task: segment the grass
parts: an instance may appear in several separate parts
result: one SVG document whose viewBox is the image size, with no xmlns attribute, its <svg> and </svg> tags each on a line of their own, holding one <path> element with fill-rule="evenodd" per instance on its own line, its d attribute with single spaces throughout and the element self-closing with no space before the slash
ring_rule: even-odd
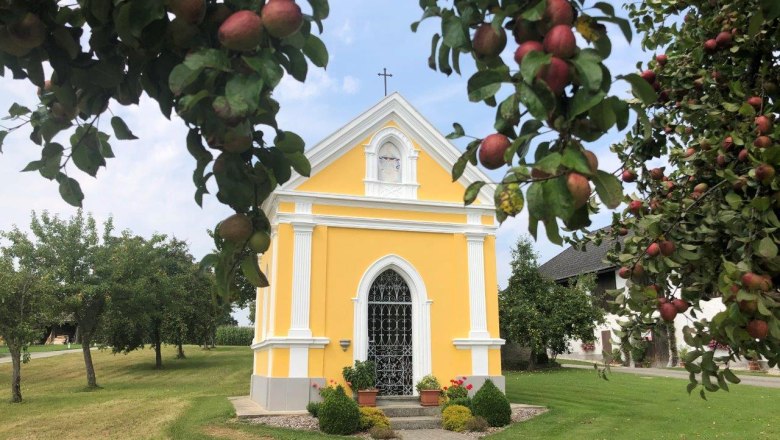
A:
<svg viewBox="0 0 780 440">
<path fill-rule="evenodd" d="M 68 350 L 67 344 L 52 344 L 48 345 L 32 345 L 27 348 L 30 353 L 45 352 Z M 9 355 L 8 347 L 4 345 L 0 345 L 0 357 Z M 71 349 L 80 349 L 81 345 L 71 344 Z"/>
<path fill-rule="evenodd" d="M 223 347 L 207 351 L 194 347 L 186 347 L 187 360 L 175 360 L 175 349 L 166 347 L 163 353 L 164 366 L 162 370 L 154 370 L 154 353 L 149 350 L 136 351 L 127 355 L 113 355 L 105 351 L 92 351 L 100 390 L 86 391 L 83 358 L 79 353 L 34 360 L 22 367 L 22 391 L 24 400 L 23 404 L 9 404 L 10 364 L 0 364 L 0 439 L 55 439 L 62 440 L 93 438 L 134 439 L 289 439 L 322 439 L 328 436 L 245 424 L 229 423 L 234 411 L 226 397 L 247 394 L 252 363 L 251 351 L 244 347 Z"/>
<path fill-rule="evenodd" d="M 720 391 L 703 400 L 696 394 L 690 396 L 685 393 L 685 380 L 643 376 L 626 373 L 611 373 L 608 382 L 598 378 L 594 371 L 564 368 L 540 373 L 512 373 L 507 376 L 507 394 L 511 401 L 547 406 L 550 411 L 529 421 L 515 425 L 503 432 L 491 437 L 496 439 L 537 438 L 554 439 L 780 439 L 780 424 L 775 423 L 776 415 L 780 409 L 780 389 L 733 385 L 729 393 Z"/>
<path fill-rule="evenodd" d="M 23 367 L 23 394 L 26 401 L 19 405 L 5 403 L 9 387 L 10 365 L 0 363 L 0 439 L 55 439 L 62 440 L 90 438 L 135 439 L 217 439 L 240 440 L 256 439 L 305 440 L 336 438 L 315 433 L 295 431 L 232 422 L 233 410 L 226 397 L 247 394 L 252 361 L 249 350 L 241 347 L 219 348 L 209 351 L 187 346 L 187 360 L 176 360 L 173 348 L 164 349 L 164 370 L 153 369 L 153 352 L 147 350 L 115 356 L 103 351 L 93 352 L 99 382 L 104 388 L 90 392 L 85 390 L 82 357 L 78 354 L 67 354 L 51 358 L 34 360 Z M 543 405 L 551 409 L 547 413 L 491 437 L 497 439 L 699 439 L 780 439 L 780 424 L 772 423 L 780 408 L 780 390 L 748 386 L 733 386 L 731 393 L 715 392 L 707 401 L 686 394 L 684 380 L 613 373 L 608 381 L 600 380 L 593 371 L 567 368 L 534 373 L 507 373 L 508 397 L 515 402 Z"/>
</svg>

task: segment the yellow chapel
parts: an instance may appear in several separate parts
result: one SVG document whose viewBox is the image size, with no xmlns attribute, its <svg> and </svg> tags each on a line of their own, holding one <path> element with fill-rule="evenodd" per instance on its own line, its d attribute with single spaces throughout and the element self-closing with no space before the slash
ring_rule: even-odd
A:
<svg viewBox="0 0 780 440">
<path fill-rule="evenodd" d="M 496 224 L 491 186 L 484 185 L 474 205 L 463 206 L 463 190 L 473 181 L 491 180 L 475 167 L 468 167 L 462 178 L 453 183 L 449 172 L 461 153 L 400 95 L 393 93 L 306 152 L 312 167 L 311 178 L 296 175 L 273 193 L 263 206 L 272 224 L 272 248 L 259 259 L 271 285 L 257 292 L 251 399 L 270 411 L 303 410 L 310 401 L 319 401 L 318 388 L 332 379 L 343 384 L 342 368 L 362 359 L 375 361 L 379 395 L 416 396 L 415 384 L 424 376 L 433 373 L 444 386 L 453 378 L 467 376 L 475 392 L 488 377 L 503 391 L 504 385 L 499 348 L 504 342 L 499 336 L 495 240 Z"/>
</svg>

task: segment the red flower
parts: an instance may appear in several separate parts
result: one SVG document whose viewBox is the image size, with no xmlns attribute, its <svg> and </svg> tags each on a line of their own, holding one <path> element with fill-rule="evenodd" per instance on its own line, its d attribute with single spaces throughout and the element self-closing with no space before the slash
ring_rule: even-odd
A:
<svg viewBox="0 0 780 440">
<path fill-rule="evenodd" d="M 314 388 L 318 388 L 318 384 L 317 383 L 313 383 L 312 386 Z"/>
<path fill-rule="evenodd" d="M 458 380 L 458 384 L 461 385 L 463 384 L 463 380 Z"/>
<path fill-rule="evenodd" d="M 464 376 L 462 378 L 464 381 L 468 379 L 466 378 L 468 377 Z"/>
<path fill-rule="evenodd" d="M 466 387 L 467 390 L 471 390 L 473 387 L 473 385 L 472 384 L 468 384 Z"/>
<path fill-rule="evenodd" d="M 446 391 L 448 388 L 449 387 L 445 386 L 442 388 Z"/>
</svg>

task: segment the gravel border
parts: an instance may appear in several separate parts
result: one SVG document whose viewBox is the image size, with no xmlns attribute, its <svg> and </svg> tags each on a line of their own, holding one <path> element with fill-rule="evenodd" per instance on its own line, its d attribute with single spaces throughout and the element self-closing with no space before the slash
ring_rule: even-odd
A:
<svg viewBox="0 0 780 440">
<path fill-rule="evenodd" d="M 246 420 L 249 424 L 261 424 L 281 428 L 311 431 L 319 431 L 319 425 L 318 420 L 307 413 L 306 415 L 291 415 L 269 416 L 260 417 Z M 512 409 L 511 424 L 500 428 L 490 427 L 484 432 L 468 432 L 460 433 L 466 438 L 477 439 L 502 431 L 515 423 L 521 422 L 530 419 L 547 411 L 547 408 L 538 408 L 518 407 Z M 357 433 L 354 437 L 363 438 L 371 438 L 367 433 Z"/>
</svg>

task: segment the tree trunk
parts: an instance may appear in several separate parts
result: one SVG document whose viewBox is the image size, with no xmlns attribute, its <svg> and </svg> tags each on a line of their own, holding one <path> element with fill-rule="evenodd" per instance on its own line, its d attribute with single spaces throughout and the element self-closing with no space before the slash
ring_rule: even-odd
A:
<svg viewBox="0 0 780 440">
<path fill-rule="evenodd" d="M 12 369 L 11 392 L 11 403 L 22 403 L 21 386 L 21 351 L 18 347 L 13 349 L 9 344 L 9 349 L 12 359 Z"/>
<path fill-rule="evenodd" d="M 528 371 L 532 371 L 536 369 L 536 353 L 534 350 L 530 350 L 530 354 L 528 366 Z"/>
<path fill-rule="evenodd" d="M 95 372 L 91 355 L 90 339 L 86 334 L 82 334 L 81 342 L 84 360 L 87 379 L 87 388 L 98 388 Z"/>
<path fill-rule="evenodd" d="M 154 335 L 155 355 L 155 365 L 157 369 L 162 369 L 161 343 L 161 339 L 159 329 L 155 329 Z"/>
<path fill-rule="evenodd" d="M 182 343 L 178 343 L 177 346 L 177 359 L 185 359 L 186 357 L 184 352 Z"/>
<path fill-rule="evenodd" d="M 669 346 L 669 361 L 667 367 L 677 367 L 679 364 L 679 355 L 677 346 L 676 341 L 676 330 L 674 322 L 669 322 L 666 326 L 668 344 Z"/>
<path fill-rule="evenodd" d="M 626 340 L 625 342 L 621 343 L 621 351 L 623 359 L 623 366 L 627 367 L 631 366 L 631 354 L 628 343 Z"/>
</svg>

